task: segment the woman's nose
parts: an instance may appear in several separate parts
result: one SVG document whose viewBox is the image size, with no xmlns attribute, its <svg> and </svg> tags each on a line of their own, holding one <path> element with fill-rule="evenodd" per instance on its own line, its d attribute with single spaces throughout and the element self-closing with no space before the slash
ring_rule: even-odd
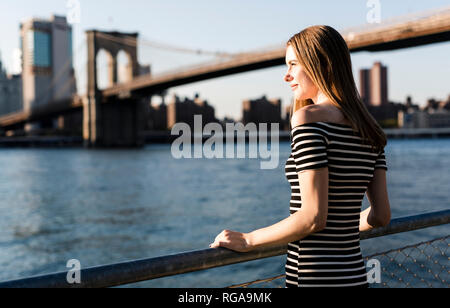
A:
<svg viewBox="0 0 450 308">
<path fill-rule="evenodd" d="M 284 78 L 284 81 L 286 82 L 290 82 L 294 79 L 293 78 L 289 73 L 287 73 Z"/>
</svg>

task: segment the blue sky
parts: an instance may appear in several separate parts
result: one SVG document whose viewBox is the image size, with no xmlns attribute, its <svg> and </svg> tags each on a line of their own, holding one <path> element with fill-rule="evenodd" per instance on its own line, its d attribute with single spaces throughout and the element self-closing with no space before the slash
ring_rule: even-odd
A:
<svg viewBox="0 0 450 308">
<path fill-rule="evenodd" d="M 356 26 L 367 25 L 366 17 L 369 10 L 366 0 L 273 1 L 259 0 L 230 0 L 226 1 L 184 0 L 143 0 L 115 1 L 97 0 L 93 1 L 79 0 L 81 11 L 79 24 L 74 25 L 75 68 L 82 70 L 85 60 L 84 31 L 93 28 L 104 30 L 137 31 L 143 39 L 194 49 L 229 52 L 253 51 L 283 44 L 290 36 L 311 25 L 326 24 L 341 30 Z M 389 69 L 389 98 L 393 101 L 404 101 L 407 95 L 411 95 L 415 103 L 424 104 L 427 98 L 445 99 L 450 93 L 448 78 L 450 74 L 450 42 L 390 52 L 352 54 L 353 66 L 356 80 L 359 68 L 370 67 L 376 61 L 382 61 Z M 214 106 L 218 117 L 229 116 L 236 118 L 241 116 L 242 99 L 257 98 L 264 94 L 271 98 L 281 98 L 284 105 L 289 105 L 292 93 L 282 80 L 286 68 L 281 66 L 207 81 L 171 89 L 168 95 L 176 94 L 192 97 L 196 91 Z M 68 15 L 67 0 L 16 0 L 0 2 L 0 27 L 1 31 L 0 50 L 4 64 L 11 71 L 13 50 L 19 46 L 19 21 L 32 17 L 48 17 L 52 14 Z M 160 50 L 147 46 L 142 46 L 139 51 L 141 64 L 151 63 L 155 73 L 210 59 Z M 398 0 L 394 1 L 380 0 L 382 21 L 398 16 L 450 6 L 450 1 L 437 0 L 417 1 Z"/>
</svg>

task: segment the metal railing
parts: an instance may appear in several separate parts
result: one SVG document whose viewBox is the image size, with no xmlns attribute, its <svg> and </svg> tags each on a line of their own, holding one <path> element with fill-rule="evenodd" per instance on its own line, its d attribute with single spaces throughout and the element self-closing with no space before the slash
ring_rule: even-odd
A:
<svg viewBox="0 0 450 308">
<path fill-rule="evenodd" d="M 67 279 L 67 272 L 63 272 L 0 283 L 0 288 L 93 288 L 112 287 L 186 273 L 271 257 L 287 254 L 287 245 L 262 249 L 247 253 L 239 253 L 222 248 L 202 250 L 154 258 L 131 261 L 83 269 L 80 271 L 81 283 L 77 284 L 68 284 Z M 441 211 L 394 219 L 388 226 L 361 233 L 361 240 L 363 240 L 436 226 L 450 223 L 450 209 Z M 269 278 L 274 280 L 283 276 Z"/>
<path fill-rule="evenodd" d="M 371 288 L 395 288 L 404 287 L 409 288 L 413 287 L 442 288 L 446 288 L 450 287 L 450 273 L 448 268 L 449 260 L 447 252 L 449 247 L 450 235 L 429 241 L 419 243 L 371 255 L 364 258 L 365 262 L 375 259 L 384 265 L 380 270 L 380 278 L 383 273 L 383 277 L 379 283 L 371 284 Z M 229 286 L 226 288 L 284 288 L 286 275 L 282 274 L 277 276 Z"/>
</svg>

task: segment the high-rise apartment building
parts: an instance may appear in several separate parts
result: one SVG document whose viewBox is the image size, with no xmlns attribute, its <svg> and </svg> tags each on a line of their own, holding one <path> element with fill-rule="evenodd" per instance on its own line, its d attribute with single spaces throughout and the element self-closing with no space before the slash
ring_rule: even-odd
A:
<svg viewBox="0 0 450 308">
<path fill-rule="evenodd" d="M 67 22 L 66 17 L 58 16 L 53 16 L 48 20 L 34 18 L 26 21 L 20 25 L 21 37 L 22 61 L 23 96 L 24 110 L 29 111 L 36 107 L 70 98 L 76 93 L 76 87 L 75 76 L 73 66 L 72 41 L 72 28 Z"/>
<path fill-rule="evenodd" d="M 370 98 L 371 100 L 370 89 L 370 69 L 361 69 L 359 74 L 360 80 L 360 94 L 364 104 L 368 107 L 371 103 Z"/>
<path fill-rule="evenodd" d="M 268 100 L 265 95 L 261 99 L 247 100 L 243 101 L 243 114 L 242 121 L 244 125 L 251 123 L 259 124 L 264 123 L 270 124 L 272 123 L 276 123 L 280 124 L 280 128 L 282 126 L 281 107 L 281 99 L 272 99 Z"/>
<path fill-rule="evenodd" d="M 2 63 L 0 56 L 0 115 L 3 115 L 19 111 L 22 109 L 22 81 L 20 75 L 8 75 L 4 69 Z"/>
<path fill-rule="evenodd" d="M 360 70 L 360 92 L 363 102 L 368 106 L 384 106 L 388 104 L 388 88 L 387 67 L 382 65 L 381 62 L 376 62 L 371 69 L 364 69 Z"/>
</svg>

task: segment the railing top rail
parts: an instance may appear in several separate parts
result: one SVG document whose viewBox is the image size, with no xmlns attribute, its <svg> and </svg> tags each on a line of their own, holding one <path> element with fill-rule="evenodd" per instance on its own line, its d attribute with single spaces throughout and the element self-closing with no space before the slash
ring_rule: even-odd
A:
<svg viewBox="0 0 450 308">
<path fill-rule="evenodd" d="M 239 253 L 224 249 L 209 249 L 147 259 L 138 260 L 89 268 L 81 270 L 81 284 L 68 284 L 67 279 L 67 272 L 51 274 L 0 283 L 0 288 L 92 288 L 111 287 L 164 277 L 207 269 L 281 255 L 286 253 L 286 246 L 279 246 L 262 249 L 248 253 Z M 446 210 L 393 219 L 389 226 L 361 233 L 361 239 L 365 240 L 382 236 L 447 224 L 450 222 L 450 209 Z"/>
</svg>

